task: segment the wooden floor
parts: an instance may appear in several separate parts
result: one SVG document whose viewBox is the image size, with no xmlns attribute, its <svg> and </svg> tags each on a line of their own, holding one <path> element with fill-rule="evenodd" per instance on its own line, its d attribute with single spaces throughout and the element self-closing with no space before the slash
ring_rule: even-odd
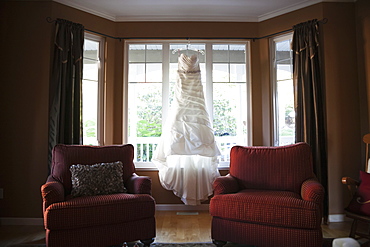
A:
<svg viewBox="0 0 370 247">
<path fill-rule="evenodd" d="M 207 211 L 191 212 L 161 211 L 157 211 L 156 213 L 157 235 L 155 241 L 163 243 L 197 242 L 211 242 L 210 232 L 211 226 L 211 217 Z M 43 243 L 45 242 L 45 232 L 42 226 L 0 226 L 0 247 L 4 247 L 11 244 L 26 243 L 30 242 Z M 330 238 L 349 237 L 350 221 L 345 222 L 337 223 L 331 223 L 322 226 L 323 232 L 323 236 L 326 238 Z"/>
</svg>

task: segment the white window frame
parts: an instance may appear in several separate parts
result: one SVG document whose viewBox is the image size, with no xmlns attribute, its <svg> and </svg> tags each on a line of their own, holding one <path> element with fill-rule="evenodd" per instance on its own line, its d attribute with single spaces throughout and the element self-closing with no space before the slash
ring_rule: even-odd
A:
<svg viewBox="0 0 370 247">
<path fill-rule="evenodd" d="M 104 145 L 104 113 L 105 91 L 105 38 L 91 33 L 85 32 L 84 36 L 85 35 L 84 39 L 86 39 L 94 41 L 99 43 L 99 47 L 98 58 L 99 62 L 98 81 L 98 94 L 97 117 L 97 135 L 98 145 Z"/>
<path fill-rule="evenodd" d="M 163 69 L 163 81 L 168 80 L 169 68 L 169 45 L 175 43 L 182 43 L 180 44 L 188 43 L 188 40 L 125 40 L 124 67 L 123 106 L 123 127 L 122 131 L 123 135 L 122 137 L 123 143 L 128 143 L 128 69 L 129 65 L 128 58 L 129 44 L 167 44 L 163 46 L 163 55 L 162 59 Z M 212 62 L 212 44 L 244 44 L 246 48 L 245 53 L 246 51 L 246 93 L 247 91 L 246 100 L 246 121 L 250 124 L 247 124 L 247 143 L 244 145 L 251 145 L 252 141 L 252 115 L 251 84 L 250 41 L 230 40 L 191 40 L 192 43 L 204 43 L 208 44 L 205 53 L 208 59 Z M 136 170 L 154 171 L 158 170 L 153 162 L 134 162 Z M 213 90 L 207 90 L 208 94 L 205 95 L 207 111 L 210 113 L 210 121 L 213 122 L 213 108 L 209 108 L 213 105 Z M 206 63 L 206 86 L 213 89 L 212 74 L 212 63 Z M 164 126 L 164 122 L 168 114 L 169 108 L 165 103 L 162 110 L 162 126 Z M 229 170 L 229 162 L 221 162 L 218 167 L 219 170 Z M 168 86 L 163 86 L 162 91 L 163 95 L 169 91 Z"/>
<path fill-rule="evenodd" d="M 272 102 L 272 139 L 273 137 L 272 142 L 273 146 L 279 146 L 279 134 L 278 127 L 279 129 L 278 121 L 278 117 L 279 115 L 277 107 L 278 107 L 277 86 L 277 63 L 275 55 L 276 53 L 276 48 L 275 44 L 279 42 L 284 41 L 290 39 L 292 39 L 293 35 L 292 31 L 290 33 L 278 36 L 270 39 L 270 59 L 271 63 L 270 70 L 271 80 Z"/>
</svg>

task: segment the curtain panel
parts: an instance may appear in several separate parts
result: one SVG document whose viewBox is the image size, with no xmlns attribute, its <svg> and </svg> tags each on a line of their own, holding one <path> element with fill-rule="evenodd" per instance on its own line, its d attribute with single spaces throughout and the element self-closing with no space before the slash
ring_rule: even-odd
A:
<svg viewBox="0 0 370 247">
<path fill-rule="evenodd" d="M 76 23 L 61 19 L 57 19 L 55 22 L 54 56 L 51 75 L 50 87 L 49 110 L 49 166 L 51 163 L 51 156 L 53 147 L 57 144 L 82 144 L 82 80 L 83 58 L 84 30 L 84 26 Z"/>
<path fill-rule="evenodd" d="M 293 75 L 295 91 L 296 131 L 296 142 L 306 142 L 311 146 L 313 155 L 314 167 L 314 171 L 319 180 L 327 191 L 328 186 L 327 157 L 326 127 L 324 99 L 324 89 L 323 80 L 321 76 L 321 64 L 319 38 L 319 23 L 316 19 L 310 21 L 298 24 L 293 27 L 293 38 L 292 42 L 293 58 Z M 328 213 L 328 197 L 326 192 L 323 213 L 324 217 L 327 221 Z"/>
</svg>

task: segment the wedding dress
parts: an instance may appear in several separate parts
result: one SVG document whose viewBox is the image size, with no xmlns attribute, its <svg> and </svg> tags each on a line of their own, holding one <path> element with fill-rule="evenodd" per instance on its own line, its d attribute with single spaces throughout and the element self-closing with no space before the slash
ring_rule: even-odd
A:
<svg viewBox="0 0 370 247">
<path fill-rule="evenodd" d="M 178 60 L 178 79 L 175 86 L 174 99 L 170 109 L 170 113 L 162 133 L 161 140 L 154 153 L 152 161 L 155 163 L 159 171 L 159 178 L 162 185 L 165 189 L 173 191 L 186 205 L 199 205 L 201 201 L 207 200 L 208 196 L 212 195 L 212 184 L 216 177 L 220 176 L 217 168 L 218 164 L 217 156 L 221 155 L 215 141 L 213 132 L 205 104 L 198 57 L 194 55 L 189 57 L 181 53 Z"/>
</svg>

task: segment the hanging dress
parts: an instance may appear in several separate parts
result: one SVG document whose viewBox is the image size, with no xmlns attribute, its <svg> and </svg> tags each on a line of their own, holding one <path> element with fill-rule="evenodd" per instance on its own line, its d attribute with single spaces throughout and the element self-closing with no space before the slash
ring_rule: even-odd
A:
<svg viewBox="0 0 370 247">
<path fill-rule="evenodd" d="M 187 205 L 198 205 L 209 197 L 213 193 L 212 186 L 213 181 L 220 175 L 218 171 L 218 161 L 217 156 L 221 155 L 216 143 L 208 114 L 206 110 L 198 58 L 194 55 L 189 57 L 181 53 L 178 62 L 178 79 L 175 85 L 174 98 L 160 141 L 154 153 L 152 161 L 155 163 L 159 171 L 159 178 L 162 186 L 167 190 L 171 190 Z"/>
</svg>

